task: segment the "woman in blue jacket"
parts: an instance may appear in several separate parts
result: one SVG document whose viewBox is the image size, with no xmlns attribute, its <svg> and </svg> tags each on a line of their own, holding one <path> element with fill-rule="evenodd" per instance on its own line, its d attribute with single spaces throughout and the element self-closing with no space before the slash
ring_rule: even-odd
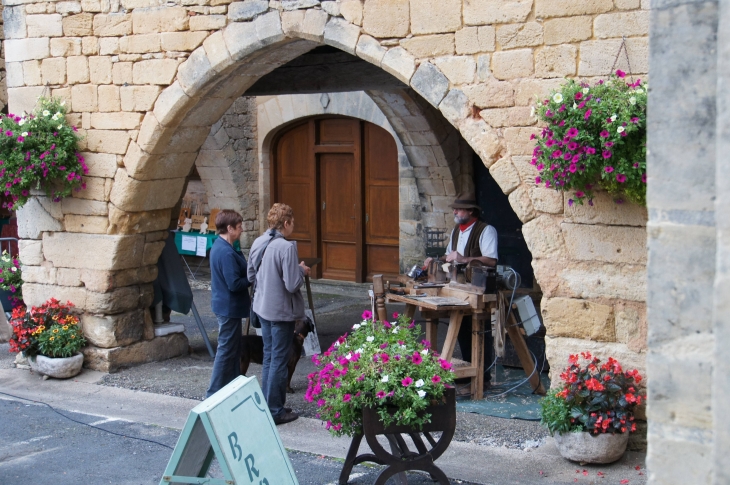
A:
<svg viewBox="0 0 730 485">
<path fill-rule="evenodd" d="M 215 224 L 220 236 L 214 242 L 210 252 L 211 286 L 211 309 L 218 319 L 219 329 L 218 344 L 210 384 L 206 394 L 206 399 L 240 375 L 240 352 L 242 329 L 242 318 L 249 318 L 250 300 L 248 289 L 250 285 L 247 275 L 247 261 L 242 255 L 234 250 L 233 245 L 243 232 L 241 215 L 232 210 L 222 210 L 216 217 Z"/>
</svg>

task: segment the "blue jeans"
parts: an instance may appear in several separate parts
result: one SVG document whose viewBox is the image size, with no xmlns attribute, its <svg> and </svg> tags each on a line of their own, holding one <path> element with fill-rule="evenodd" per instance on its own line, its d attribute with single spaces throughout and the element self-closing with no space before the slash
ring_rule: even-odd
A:
<svg viewBox="0 0 730 485">
<path fill-rule="evenodd" d="M 217 349 L 210 384 L 205 397 L 209 397 L 240 375 L 241 338 L 242 334 L 242 318 L 232 318 L 216 315 L 219 326 L 219 332 Z"/>
<path fill-rule="evenodd" d="M 292 345 L 295 321 L 269 321 L 259 316 L 261 326 L 264 348 L 264 352 L 262 376 L 262 390 L 271 414 L 274 418 L 283 416 L 286 397 L 286 389 L 288 377 L 288 370 L 287 366 Z"/>
</svg>

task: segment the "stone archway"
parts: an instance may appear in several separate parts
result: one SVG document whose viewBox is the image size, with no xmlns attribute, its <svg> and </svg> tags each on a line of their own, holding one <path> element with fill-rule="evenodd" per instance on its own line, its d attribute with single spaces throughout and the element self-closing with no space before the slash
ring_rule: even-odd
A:
<svg viewBox="0 0 730 485">
<path fill-rule="evenodd" d="M 396 8 L 404 2 L 372 2 L 365 5 L 364 18 L 316 7 L 278 11 L 263 2 L 236 2 L 228 8 L 229 20 L 204 13 L 197 18 L 181 7 L 132 8 L 132 14 L 86 12 L 57 21 L 70 32 L 92 32 L 110 42 L 98 43 L 95 53 L 126 51 L 117 59 L 76 59 L 73 41 L 60 53 L 87 78 L 70 69 L 53 93 L 71 98 L 72 119 L 88 130 L 86 144 L 93 173 L 85 195 L 64 202 L 58 212 L 40 199 L 31 208 L 42 216 L 28 233 L 37 237 L 22 243 L 21 258 L 30 269 L 25 293 L 30 304 L 39 304 L 49 296 L 72 297 L 89 314 L 100 315 L 102 333 L 131 337 L 108 339 L 102 345 L 135 346 L 148 332 L 123 332 L 117 316 L 144 310 L 170 214 L 199 149 L 213 125 L 242 93 L 265 73 L 323 43 L 354 54 L 397 77 L 443 114 L 487 165 L 522 221 L 539 283 L 546 289 L 545 321 L 553 338 L 548 350 L 557 358 L 600 340 L 602 348 L 641 359 L 645 244 L 640 237 L 620 238 L 615 233 L 640 234 L 644 229 L 645 212 L 566 207 L 562 195 L 534 187 L 528 135 L 536 129 L 524 110 L 533 94 L 544 92 L 549 83 L 534 78 L 602 75 L 621 40 L 614 39 L 622 14 L 612 14 L 613 4 L 581 5 L 575 8 L 538 1 L 534 14 L 531 1 L 521 1 L 505 12 L 488 2 L 479 8 L 465 2 L 461 18 L 454 18 L 456 1 L 435 5 L 426 18 L 416 12 L 406 20 L 404 33 L 389 19 L 401 19 L 402 9 L 389 16 L 370 16 L 367 10 Z M 15 38 L 7 43 L 8 76 L 15 78 L 24 61 L 43 61 L 49 75 L 54 72 L 49 37 L 59 35 L 23 25 L 8 29 Z M 583 15 L 594 16 L 600 41 L 582 37 L 561 39 L 535 19 Z M 628 42 L 634 71 L 645 72 L 646 27 L 639 21 Z M 43 88 L 28 86 L 10 88 L 9 97 L 12 111 L 28 107 Z M 564 304 L 579 305 L 590 325 L 577 325 L 549 308 L 552 300 L 559 309 Z M 133 54 L 145 40 L 163 39 L 170 55 Z M 127 112 L 120 109 L 113 77 L 125 85 Z M 109 363 L 119 351 L 110 347 L 98 353 Z M 639 330 L 636 339 L 618 331 L 620 325 Z M 606 273 L 611 284 L 596 284 Z M 619 316 L 624 305 L 636 310 Z M 578 66 L 577 47 L 570 43 L 580 43 L 580 70 Z M 142 327 L 139 316 L 127 318 Z M 630 16 L 642 20 L 639 9 Z M 74 257 L 80 251 L 94 257 Z M 190 56 L 173 54 L 179 51 L 191 52 Z"/>
</svg>

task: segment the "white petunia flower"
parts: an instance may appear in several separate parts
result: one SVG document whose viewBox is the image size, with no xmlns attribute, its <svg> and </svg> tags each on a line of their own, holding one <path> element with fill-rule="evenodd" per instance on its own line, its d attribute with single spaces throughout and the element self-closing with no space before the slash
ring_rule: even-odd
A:
<svg viewBox="0 0 730 485">
<path fill-rule="evenodd" d="M 65 106 L 66 101 L 64 100 L 60 103 L 62 105 L 60 106 Z"/>
<path fill-rule="evenodd" d="M 424 386 L 424 381 L 421 379 L 419 379 L 419 380 L 415 382 L 415 387 L 419 388 Z"/>
<path fill-rule="evenodd" d="M 422 390 L 418 390 L 417 393 L 420 398 L 424 398 L 426 396 L 426 392 Z"/>
<path fill-rule="evenodd" d="M 429 350 L 430 349 L 424 348 L 426 349 L 423 349 L 420 353 L 423 355 L 427 355 Z"/>
<path fill-rule="evenodd" d="M 399 330 L 397 326 L 394 326 L 392 330 L 392 334 L 393 332 L 394 334 L 398 332 L 398 330 Z"/>
<path fill-rule="evenodd" d="M 27 137 L 28 136 L 28 132 L 23 132 L 20 134 L 24 137 Z"/>
<path fill-rule="evenodd" d="M 355 352 L 359 354 L 361 354 L 365 351 L 364 350 L 363 348 L 360 348 L 355 351 Z"/>
<path fill-rule="evenodd" d="M 23 126 L 24 125 L 26 121 L 25 119 L 21 119 L 19 123 L 19 126 Z"/>
<path fill-rule="evenodd" d="M 367 342 L 373 342 L 375 338 L 374 336 L 368 336 L 366 339 Z"/>
<path fill-rule="evenodd" d="M 58 125 L 57 128 L 57 129 L 61 130 L 59 129 L 62 129 L 62 125 Z"/>
<path fill-rule="evenodd" d="M 640 88 L 638 88 L 634 91 L 638 94 L 643 94 L 644 91 Z"/>
<path fill-rule="evenodd" d="M 51 113 L 47 110 L 45 110 L 42 112 L 43 116 L 49 116 L 50 114 Z"/>
<path fill-rule="evenodd" d="M 335 341 L 334 344 L 335 347 L 339 347 L 340 345 L 341 344 L 337 341 Z"/>
<path fill-rule="evenodd" d="M 625 130 L 626 129 L 622 126 L 619 126 L 617 130 L 617 133 L 623 133 Z"/>
<path fill-rule="evenodd" d="M 588 94 L 589 90 L 590 89 L 586 87 L 586 89 L 585 87 L 582 91 L 583 94 Z"/>
<path fill-rule="evenodd" d="M 629 102 L 631 105 L 635 105 L 636 103 L 636 98 L 632 96 L 632 97 L 629 98 Z"/>
<path fill-rule="evenodd" d="M 617 117 L 616 113 L 615 115 L 614 113 L 610 118 L 612 122 L 616 121 Z"/>
<path fill-rule="evenodd" d="M 574 101 L 573 105 L 573 109 L 577 109 L 577 107 L 578 107 L 576 103 Z"/>
<path fill-rule="evenodd" d="M 351 360 L 353 354 L 351 352 L 347 354 L 346 357 L 347 360 Z"/>
<path fill-rule="evenodd" d="M 12 267 L 10 268 L 11 272 L 17 272 L 17 268 L 16 267 Z"/>
<path fill-rule="evenodd" d="M 555 93 L 553 97 L 553 101 L 556 103 L 561 103 L 563 100 L 564 99 L 561 93 Z"/>
<path fill-rule="evenodd" d="M 359 324 L 354 324 L 352 328 L 356 330 L 360 328 L 362 326 Z"/>
<path fill-rule="evenodd" d="M 405 344 L 401 344 L 403 345 L 400 345 L 401 350 L 402 349 L 406 349 L 406 345 Z"/>
<path fill-rule="evenodd" d="M 384 375 L 381 379 L 381 382 L 386 383 L 389 381 L 389 377 L 388 375 Z"/>
</svg>

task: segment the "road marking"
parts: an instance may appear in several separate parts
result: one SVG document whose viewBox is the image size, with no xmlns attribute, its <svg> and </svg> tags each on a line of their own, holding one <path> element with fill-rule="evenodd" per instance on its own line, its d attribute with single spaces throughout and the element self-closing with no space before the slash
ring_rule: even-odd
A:
<svg viewBox="0 0 730 485">
<path fill-rule="evenodd" d="M 104 419 L 90 423 L 89 422 L 89 426 L 96 426 L 110 422 L 121 421 L 117 418 L 106 418 L 108 419 Z"/>
<path fill-rule="evenodd" d="M 44 440 L 53 437 L 50 435 L 46 436 L 44 436 L 32 438 L 28 440 L 17 442 L 12 443 L 13 448 L 14 447 L 22 445 L 30 444 L 35 442 Z"/>
<path fill-rule="evenodd" d="M 348 481 L 359 478 L 366 475 L 364 474 L 366 473 L 356 473 L 350 475 Z M 338 485 L 339 482 L 338 481 L 336 482 L 331 482 L 324 485 Z"/>
</svg>

